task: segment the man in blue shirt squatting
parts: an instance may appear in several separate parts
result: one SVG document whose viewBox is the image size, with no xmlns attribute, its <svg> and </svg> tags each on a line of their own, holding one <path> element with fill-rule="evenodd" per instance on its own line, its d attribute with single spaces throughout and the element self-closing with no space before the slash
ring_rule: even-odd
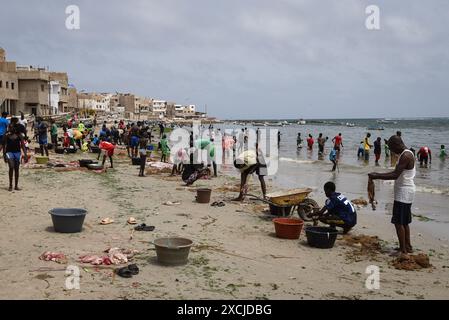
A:
<svg viewBox="0 0 449 320">
<path fill-rule="evenodd" d="M 357 221 L 357 214 L 355 209 L 351 202 L 343 195 L 340 193 L 336 192 L 336 185 L 332 182 L 328 182 L 324 185 L 324 189 L 327 199 L 325 205 L 320 211 L 312 214 L 313 216 L 317 216 L 319 221 L 332 227 L 339 227 L 343 228 L 343 233 L 346 234 L 356 225 Z"/>
</svg>

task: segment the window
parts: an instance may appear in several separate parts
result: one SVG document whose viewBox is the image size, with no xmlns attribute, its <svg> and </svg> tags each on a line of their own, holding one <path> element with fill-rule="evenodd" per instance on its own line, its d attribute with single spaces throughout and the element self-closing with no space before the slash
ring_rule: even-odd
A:
<svg viewBox="0 0 449 320">
<path fill-rule="evenodd" d="M 2 88 L 3 87 L 3 83 L 0 79 L 0 88 Z"/>
<path fill-rule="evenodd" d="M 42 83 L 41 86 L 41 91 L 45 91 L 45 87 Z"/>
<path fill-rule="evenodd" d="M 10 82 L 6 81 L 6 89 L 10 88 L 9 87 L 9 83 Z"/>
<path fill-rule="evenodd" d="M 14 90 L 14 85 L 15 85 L 12 81 L 11 85 L 11 89 Z"/>
</svg>

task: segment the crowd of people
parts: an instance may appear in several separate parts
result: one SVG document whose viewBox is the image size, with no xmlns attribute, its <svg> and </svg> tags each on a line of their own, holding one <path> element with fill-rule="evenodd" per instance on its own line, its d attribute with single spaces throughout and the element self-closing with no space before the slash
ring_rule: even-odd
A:
<svg viewBox="0 0 449 320">
<path fill-rule="evenodd" d="M 383 151 L 386 161 L 390 159 L 391 166 L 395 166 L 399 157 L 390 150 L 387 139 L 383 139 L 383 143 L 381 137 L 377 137 L 373 142 L 372 139 L 371 133 L 367 133 L 366 135 L 360 143 L 357 150 L 357 159 L 362 160 L 367 164 L 370 160 L 372 151 L 374 155 L 374 162 L 377 167 L 381 164 L 379 162 Z M 343 141 L 342 134 L 340 133 L 331 140 L 333 145 L 329 153 L 329 159 L 333 164 L 332 171 L 336 171 L 340 157 L 340 153 L 343 147 Z M 432 163 L 432 150 L 427 146 L 421 146 L 417 152 L 412 146 L 410 149 L 420 164 L 421 167 L 428 167 L 428 165 Z M 330 137 L 324 137 L 320 132 L 316 141 L 318 145 L 318 159 L 322 160 L 324 159 L 325 145 L 329 138 Z M 306 140 L 308 152 L 313 152 L 315 143 L 315 139 L 311 133 Z M 445 160 L 448 156 L 444 145 L 440 145 L 439 155 L 440 159 Z M 300 132 L 297 136 L 297 146 L 298 150 L 303 149 L 303 140 Z M 402 136 L 402 132 L 397 130 L 396 135 L 400 137 Z"/>
</svg>

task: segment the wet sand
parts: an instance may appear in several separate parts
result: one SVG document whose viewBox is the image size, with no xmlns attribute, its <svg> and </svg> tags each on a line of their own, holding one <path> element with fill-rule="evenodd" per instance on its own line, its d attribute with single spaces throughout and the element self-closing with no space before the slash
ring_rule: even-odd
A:
<svg viewBox="0 0 449 320">
<path fill-rule="evenodd" d="M 299 240 L 282 240 L 275 237 L 273 223 L 266 216 L 260 203 L 248 200 L 241 204 L 228 201 L 237 194 L 223 189 L 234 189 L 239 179 L 225 176 L 210 180 L 199 180 L 190 188 L 184 187 L 180 179 L 170 177 L 166 174 L 137 178 L 138 167 L 132 166 L 126 157 L 118 156 L 116 162 L 116 168 L 101 174 L 85 171 L 58 172 L 54 169 L 21 169 L 21 184 L 23 191 L 11 193 L 7 191 L 7 164 L 0 164 L 0 196 L 3 206 L 1 221 L 0 298 L 24 299 L 277 299 L 449 299 L 449 252 L 447 240 L 439 240 L 432 231 L 413 223 L 412 241 L 417 252 L 429 254 L 433 268 L 416 271 L 397 270 L 391 266 L 392 258 L 386 252 L 367 256 L 354 254 L 360 248 L 347 246 L 340 235 L 333 249 L 322 250 L 309 247 L 303 230 Z M 130 279 L 112 277 L 112 270 L 81 264 L 77 260 L 81 254 L 100 253 L 109 247 L 133 248 L 141 252 L 132 260 L 140 267 L 140 273 Z M 190 238 L 195 242 L 187 266 L 169 267 L 160 266 L 156 260 L 156 254 L 150 242 L 159 237 L 175 235 Z M 352 233 L 378 236 L 382 241 L 383 248 L 388 251 L 396 247 L 396 237 L 384 206 L 380 205 L 375 214 L 368 208 L 359 209 L 359 223 Z M 48 210 L 55 207 L 82 207 L 88 210 L 83 232 L 78 234 L 59 234 L 54 232 Z M 65 285 L 65 265 L 38 260 L 43 251 L 56 251 L 64 253 L 68 258 L 68 264 L 81 266 L 80 290 L 66 290 Z M 219 208 L 194 202 L 196 188 L 202 186 L 213 187 L 212 201 L 225 200 L 226 206 Z M 365 289 L 366 269 L 370 265 L 380 266 L 380 290 Z M 125 222 L 130 216 L 157 228 L 152 232 L 135 232 L 131 241 L 132 227 Z M 321 186 L 323 180 L 311 173 L 307 180 L 299 179 L 297 185 Z M 93 158 L 92 154 L 62 156 L 67 161 L 82 158 Z M 112 217 L 116 223 L 104 226 L 98 223 L 103 217 Z M 311 196 L 323 205 L 324 197 L 317 188 Z M 278 181 L 269 178 L 269 191 L 279 190 Z M 251 192 L 260 193 L 258 184 L 251 186 Z M 167 206 L 162 203 L 180 201 L 181 205 Z M 41 268 L 52 268 L 48 272 Z"/>
</svg>

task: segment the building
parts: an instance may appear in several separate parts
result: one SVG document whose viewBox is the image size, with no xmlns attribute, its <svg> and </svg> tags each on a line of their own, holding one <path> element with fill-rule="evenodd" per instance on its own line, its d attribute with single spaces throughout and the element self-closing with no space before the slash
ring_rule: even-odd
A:
<svg viewBox="0 0 449 320">
<path fill-rule="evenodd" d="M 153 100 L 152 105 L 152 112 L 153 116 L 160 118 L 164 118 L 166 116 L 167 106 L 167 101 L 159 100 Z"/>
<path fill-rule="evenodd" d="M 69 87 L 68 90 L 68 98 L 67 111 L 65 112 L 74 113 L 78 112 L 79 107 L 78 106 L 78 96 L 77 89 L 74 87 Z"/>
<path fill-rule="evenodd" d="M 17 114 L 19 110 L 17 107 L 18 103 L 19 94 L 18 85 L 18 76 L 16 70 L 16 63 L 6 61 L 6 53 L 4 49 L 0 48 L 0 112 L 6 111 L 11 114 Z"/>
<path fill-rule="evenodd" d="M 128 94 L 120 94 L 119 97 L 119 105 L 123 108 L 124 112 L 124 116 L 129 119 L 134 119 L 135 114 L 137 114 L 139 110 L 136 110 L 136 97 L 132 94 L 126 93 Z"/>
<path fill-rule="evenodd" d="M 19 83 L 19 94 L 18 109 L 26 113 L 30 113 L 38 115 L 48 115 L 57 114 L 62 112 L 66 112 L 68 101 L 68 78 L 66 73 L 54 72 L 48 72 L 45 68 L 41 68 L 30 66 L 17 66 L 17 71 Z M 53 103 L 57 105 L 52 105 Z"/>
</svg>

